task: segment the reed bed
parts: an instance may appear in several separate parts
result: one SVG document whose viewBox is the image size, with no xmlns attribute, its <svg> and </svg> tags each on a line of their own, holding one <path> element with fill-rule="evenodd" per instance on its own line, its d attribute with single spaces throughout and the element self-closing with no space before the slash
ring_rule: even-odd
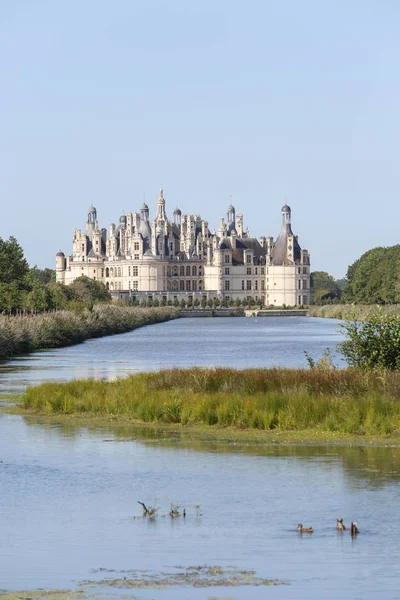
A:
<svg viewBox="0 0 400 600">
<path fill-rule="evenodd" d="M 254 369 L 241 371 L 221 368 L 209 369 L 194 368 L 186 370 L 176 369 L 155 373 L 137 374 L 110 383 L 93 380 L 75 380 L 65 384 L 48 383 L 26 389 L 22 406 L 46 414 L 80 414 L 130 419 L 150 423 L 174 423 L 184 425 L 205 425 L 225 427 L 251 428 L 261 430 L 313 430 L 367 435 L 400 433 L 400 373 L 385 373 L 381 374 L 339 370 L 320 371 L 279 369 Z"/>
<path fill-rule="evenodd" d="M 325 305 L 321 306 L 311 305 L 308 310 L 308 314 L 312 317 L 331 318 L 345 320 L 349 319 L 351 320 L 366 321 L 379 310 L 382 316 L 389 316 L 397 314 L 400 314 L 400 305 L 385 305 L 381 306 L 373 305 L 365 305 L 359 304 L 355 305 L 347 304 L 336 304 L 334 305 Z"/>
<path fill-rule="evenodd" d="M 0 358 L 6 358 L 40 349 L 61 347 L 80 343 L 87 339 L 129 331 L 145 325 L 162 322 L 175 318 L 179 315 L 179 310 L 171 307 L 147 308 L 126 307 L 98 304 L 91 310 L 86 309 L 82 312 L 60 311 L 36 315 L 0 316 Z"/>
</svg>

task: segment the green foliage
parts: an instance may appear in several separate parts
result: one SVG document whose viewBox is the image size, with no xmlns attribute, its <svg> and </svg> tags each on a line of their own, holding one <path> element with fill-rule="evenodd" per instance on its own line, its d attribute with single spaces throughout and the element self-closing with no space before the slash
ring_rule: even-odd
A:
<svg viewBox="0 0 400 600">
<path fill-rule="evenodd" d="M 48 268 L 40 269 L 36 266 L 30 269 L 30 275 L 35 279 L 42 283 L 56 283 L 56 270 Z"/>
<path fill-rule="evenodd" d="M 0 283 L 7 284 L 15 284 L 13 283 L 23 284 L 26 276 L 28 275 L 29 269 L 28 264 L 24 256 L 23 250 L 14 237 L 10 236 L 9 240 L 4 240 L 0 237 Z"/>
<path fill-rule="evenodd" d="M 340 325 L 347 338 L 339 346 L 340 351 L 345 357 L 351 367 L 367 370 L 400 370 L 400 314 L 385 315 L 382 310 L 378 310 L 375 314 L 372 314 L 368 320 L 361 322 L 355 319 L 346 321 Z"/>
<path fill-rule="evenodd" d="M 313 271 L 310 276 L 311 282 L 311 304 L 322 304 L 334 302 L 338 302 L 341 297 L 341 288 L 338 282 L 334 280 L 334 278 L 326 272 L 322 271 Z"/>
<path fill-rule="evenodd" d="M 396 303 L 400 303 L 400 245 L 389 247 L 378 247 L 370 250 L 365 253 L 347 269 L 347 283 L 343 292 L 343 297 L 344 301 L 352 303 L 379 304 Z"/>
<path fill-rule="evenodd" d="M 311 370 L 322 371 L 332 370 L 337 368 L 333 360 L 332 354 L 329 348 L 326 348 L 323 353 L 322 357 L 317 361 L 311 357 L 311 355 L 306 351 L 304 351 L 308 365 Z"/>
<path fill-rule="evenodd" d="M 138 374 L 111 382 L 77 380 L 66 383 L 47 383 L 28 388 L 24 396 L 24 406 L 45 413 L 89 414 L 107 416 L 119 416 L 146 422 L 162 422 L 186 425 L 196 424 L 259 429 L 330 431 L 357 434 L 377 434 L 400 433 L 400 373 L 375 373 L 352 370 L 330 369 L 299 370 L 289 369 L 255 369 L 241 370 L 217 368 L 212 369 L 190 368 Z"/>
<path fill-rule="evenodd" d="M 107 302 L 111 300 L 111 296 L 105 287 L 103 283 L 91 279 L 84 276 L 81 276 L 73 281 L 70 287 L 75 294 L 74 300 L 75 299 L 88 306 L 93 306 L 93 304 L 100 302 Z"/>
</svg>

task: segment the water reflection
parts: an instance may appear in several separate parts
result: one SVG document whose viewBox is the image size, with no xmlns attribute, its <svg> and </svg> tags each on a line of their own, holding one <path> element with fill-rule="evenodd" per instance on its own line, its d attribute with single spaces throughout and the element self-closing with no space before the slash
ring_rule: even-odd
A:
<svg viewBox="0 0 400 600">
<path fill-rule="evenodd" d="M 400 448 L 365 445 L 361 446 L 301 444 L 259 443 L 218 440 L 198 437 L 194 439 L 184 431 L 174 431 L 151 427 L 136 427 L 131 424 L 92 424 L 88 422 L 83 425 L 73 422 L 54 422 L 53 418 L 29 416 L 23 418 L 27 426 L 43 428 L 43 435 L 47 438 L 84 438 L 91 434 L 101 438 L 103 442 L 129 442 L 134 441 L 164 448 L 188 450 L 200 452 L 235 454 L 264 457 L 287 458 L 302 460 L 320 461 L 328 470 L 330 465 L 340 463 L 348 483 L 357 486 L 359 481 L 366 482 L 371 489 L 400 480 Z"/>
<path fill-rule="evenodd" d="M 399 450 L 390 448 L 243 445 L 184 439 L 185 435 L 177 435 L 172 439 L 159 431 L 134 429 L 128 426 L 96 426 L 71 423 L 49 425 L 43 420 L 0 414 L 0 531 L 0 581 L 5 589 L 73 588 L 79 580 L 104 580 L 101 569 L 115 569 L 117 573 L 146 570 L 159 574 L 180 564 L 183 569 L 196 565 L 209 565 L 255 571 L 258 578 L 287 580 L 292 583 L 284 589 L 268 588 L 268 597 L 273 599 L 352 600 L 355 587 L 360 598 L 393 600 L 398 597 L 397 550 L 400 525 L 397 517 Z M 125 598 L 180 600 L 215 597 L 216 589 L 196 588 L 122 591 Z M 141 512 L 138 500 L 159 506 L 161 515 L 167 513 L 172 502 L 187 508 L 186 520 L 161 517 L 153 522 L 140 518 Z M 239 600 L 264 600 L 267 592 L 266 587 L 249 585 L 244 588 L 218 588 L 217 597 Z M 355 541 L 347 531 L 339 535 L 336 531 L 336 518 L 358 522 L 361 532 Z M 299 536 L 295 528 L 299 522 L 315 527 L 313 536 Z M 203 508 L 199 518 L 194 507 L 197 503 Z M 373 580 L 364 577 L 364 572 L 374 572 Z"/>
</svg>

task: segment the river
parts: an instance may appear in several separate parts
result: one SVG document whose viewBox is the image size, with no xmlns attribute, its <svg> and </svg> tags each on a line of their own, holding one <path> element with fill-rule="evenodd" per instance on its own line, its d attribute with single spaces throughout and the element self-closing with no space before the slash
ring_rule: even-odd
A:
<svg viewBox="0 0 400 600">
<path fill-rule="evenodd" d="M 400 579 L 397 552 L 400 527 L 397 513 L 400 493 L 400 449 L 385 447 L 246 445 L 186 440 L 184 436 L 172 437 L 155 431 L 141 432 L 126 426 L 90 426 L 73 422 L 61 423 L 0 413 L 0 590 L 65 589 L 81 591 L 81 598 L 192 600 L 375 599 L 399 599 Z M 336 321 L 313 319 L 237 319 L 180 320 L 152 326 L 127 334 L 90 341 L 79 346 L 18 358 L 1 366 L 0 393 L 4 394 L 46 379 L 66 379 L 78 376 L 114 377 L 138 370 L 190 365 L 269 366 L 305 366 L 304 349 L 317 359 L 326 346 L 333 350 L 340 338 Z M 361 532 L 356 537 L 336 530 L 336 517 L 357 521 Z M 159 507 L 157 519 L 142 518 L 138 500 Z M 167 516 L 172 503 L 186 509 L 186 518 Z M 300 535 L 296 529 L 298 523 L 314 526 L 314 533 Z M 19 597 L 39 598 L 37 591 Z M 278 584 L 265 587 L 266 579 Z"/>
</svg>

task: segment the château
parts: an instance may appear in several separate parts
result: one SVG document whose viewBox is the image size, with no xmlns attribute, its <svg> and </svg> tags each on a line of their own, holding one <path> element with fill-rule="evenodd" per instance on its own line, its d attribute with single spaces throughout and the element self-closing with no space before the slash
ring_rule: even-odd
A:
<svg viewBox="0 0 400 600">
<path fill-rule="evenodd" d="M 271 237 L 253 238 L 243 226 L 243 214 L 237 214 L 233 206 L 229 205 L 226 212 L 226 220 L 222 217 L 217 231 L 210 231 L 207 221 L 195 214 L 184 214 L 176 207 L 171 221 L 167 216 L 164 196 L 162 188 L 157 201 L 156 216 L 151 221 L 147 204 L 143 203 L 139 212 L 129 212 L 120 217 L 118 226 L 111 222 L 109 230 L 99 228 L 96 207 L 89 208 L 85 232 L 75 229 L 71 256 L 66 256 L 60 250 L 56 256 L 56 280 L 67 285 L 82 275 L 104 283 L 114 299 L 137 300 L 151 297 L 166 301 L 170 300 L 214 298 L 229 300 L 252 298 L 261 303 L 278 307 L 307 305 L 310 298 L 310 256 L 307 250 L 301 248 L 291 225 L 291 209 L 286 203 L 283 207 L 280 233 L 276 240 Z"/>
</svg>

